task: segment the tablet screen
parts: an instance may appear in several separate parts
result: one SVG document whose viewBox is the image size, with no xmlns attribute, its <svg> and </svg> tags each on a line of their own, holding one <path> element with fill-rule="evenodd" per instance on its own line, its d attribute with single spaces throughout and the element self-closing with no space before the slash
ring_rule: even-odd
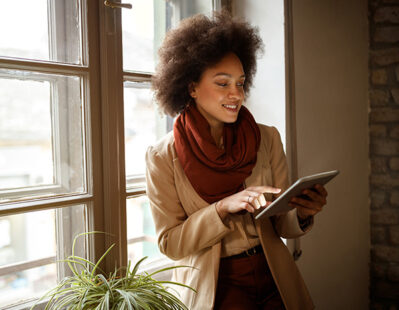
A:
<svg viewBox="0 0 399 310">
<path fill-rule="evenodd" d="M 287 204 L 293 197 L 301 195 L 302 191 L 305 189 L 311 188 L 318 184 L 325 185 L 339 173 L 338 169 L 332 171 L 324 172 L 300 178 L 293 184 L 271 204 L 258 214 L 254 219 L 259 219 L 265 216 L 269 217 L 280 213 L 284 213 L 294 209 Z"/>
</svg>

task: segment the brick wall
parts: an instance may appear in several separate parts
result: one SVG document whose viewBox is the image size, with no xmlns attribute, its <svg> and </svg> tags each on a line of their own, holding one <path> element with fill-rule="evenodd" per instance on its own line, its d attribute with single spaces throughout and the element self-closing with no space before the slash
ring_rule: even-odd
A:
<svg viewBox="0 0 399 310">
<path fill-rule="evenodd" d="M 370 105 L 369 119 L 370 137 L 370 151 L 371 173 L 370 177 L 371 225 L 371 252 L 370 275 L 370 297 L 371 309 L 399 309 L 399 0 L 369 0 L 370 61 L 370 77 L 369 81 L 370 89 L 369 97 Z"/>
</svg>

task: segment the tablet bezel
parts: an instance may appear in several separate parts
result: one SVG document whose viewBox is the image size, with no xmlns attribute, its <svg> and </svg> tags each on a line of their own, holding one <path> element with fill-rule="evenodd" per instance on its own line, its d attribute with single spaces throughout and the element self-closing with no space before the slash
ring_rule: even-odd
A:
<svg viewBox="0 0 399 310">
<path fill-rule="evenodd" d="M 300 178 L 294 183 L 283 193 L 274 201 L 267 207 L 258 214 L 256 215 L 255 219 L 257 220 L 265 216 L 269 217 L 281 213 L 285 213 L 295 208 L 288 206 L 288 201 L 293 197 L 300 195 L 304 189 L 311 188 L 317 184 L 325 185 L 326 184 L 337 175 L 339 174 L 339 170 L 334 170 L 307 176 Z"/>
</svg>

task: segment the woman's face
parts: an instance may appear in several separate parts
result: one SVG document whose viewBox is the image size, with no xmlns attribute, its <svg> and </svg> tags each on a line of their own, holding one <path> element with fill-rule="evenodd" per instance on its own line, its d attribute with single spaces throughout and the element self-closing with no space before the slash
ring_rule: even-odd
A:
<svg viewBox="0 0 399 310">
<path fill-rule="evenodd" d="M 244 100 L 244 87 L 245 76 L 240 59 L 233 53 L 229 53 L 221 59 L 221 61 L 215 65 L 206 69 L 197 83 L 193 83 L 190 94 L 195 100 L 198 110 L 207 120 L 211 127 L 217 127 L 224 123 L 234 123 L 237 119 L 238 113 Z"/>
</svg>

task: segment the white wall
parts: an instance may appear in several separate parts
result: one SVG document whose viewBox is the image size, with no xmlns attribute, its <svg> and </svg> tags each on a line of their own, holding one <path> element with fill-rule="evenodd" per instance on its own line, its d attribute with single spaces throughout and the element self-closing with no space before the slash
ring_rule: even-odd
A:
<svg viewBox="0 0 399 310">
<path fill-rule="evenodd" d="M 299 176 L 331 169 L 339 169 L 341 173 L 327 188 L 329 192 L 328 203 L 323 212 L 316 216 L 314 229 L 301 240 L 303 255 L 297 263 L 309 288 L 317 309 L 368 309 L 368 297 L 369 273 L 368 269 L 370 245 L 369 240 L 368 164 L 368 54 L 367 1 L 320 0 L 293 0 L 294 34 L 295 84 Z M 268 5 L 262 0 L 243 1 L 237 0 L 240 6 L 248 5 L 249 9 L 243 9 L 241 14 L 251 21 L 259 22 L 259 17 L 267 18 Z"/>
</svg>

